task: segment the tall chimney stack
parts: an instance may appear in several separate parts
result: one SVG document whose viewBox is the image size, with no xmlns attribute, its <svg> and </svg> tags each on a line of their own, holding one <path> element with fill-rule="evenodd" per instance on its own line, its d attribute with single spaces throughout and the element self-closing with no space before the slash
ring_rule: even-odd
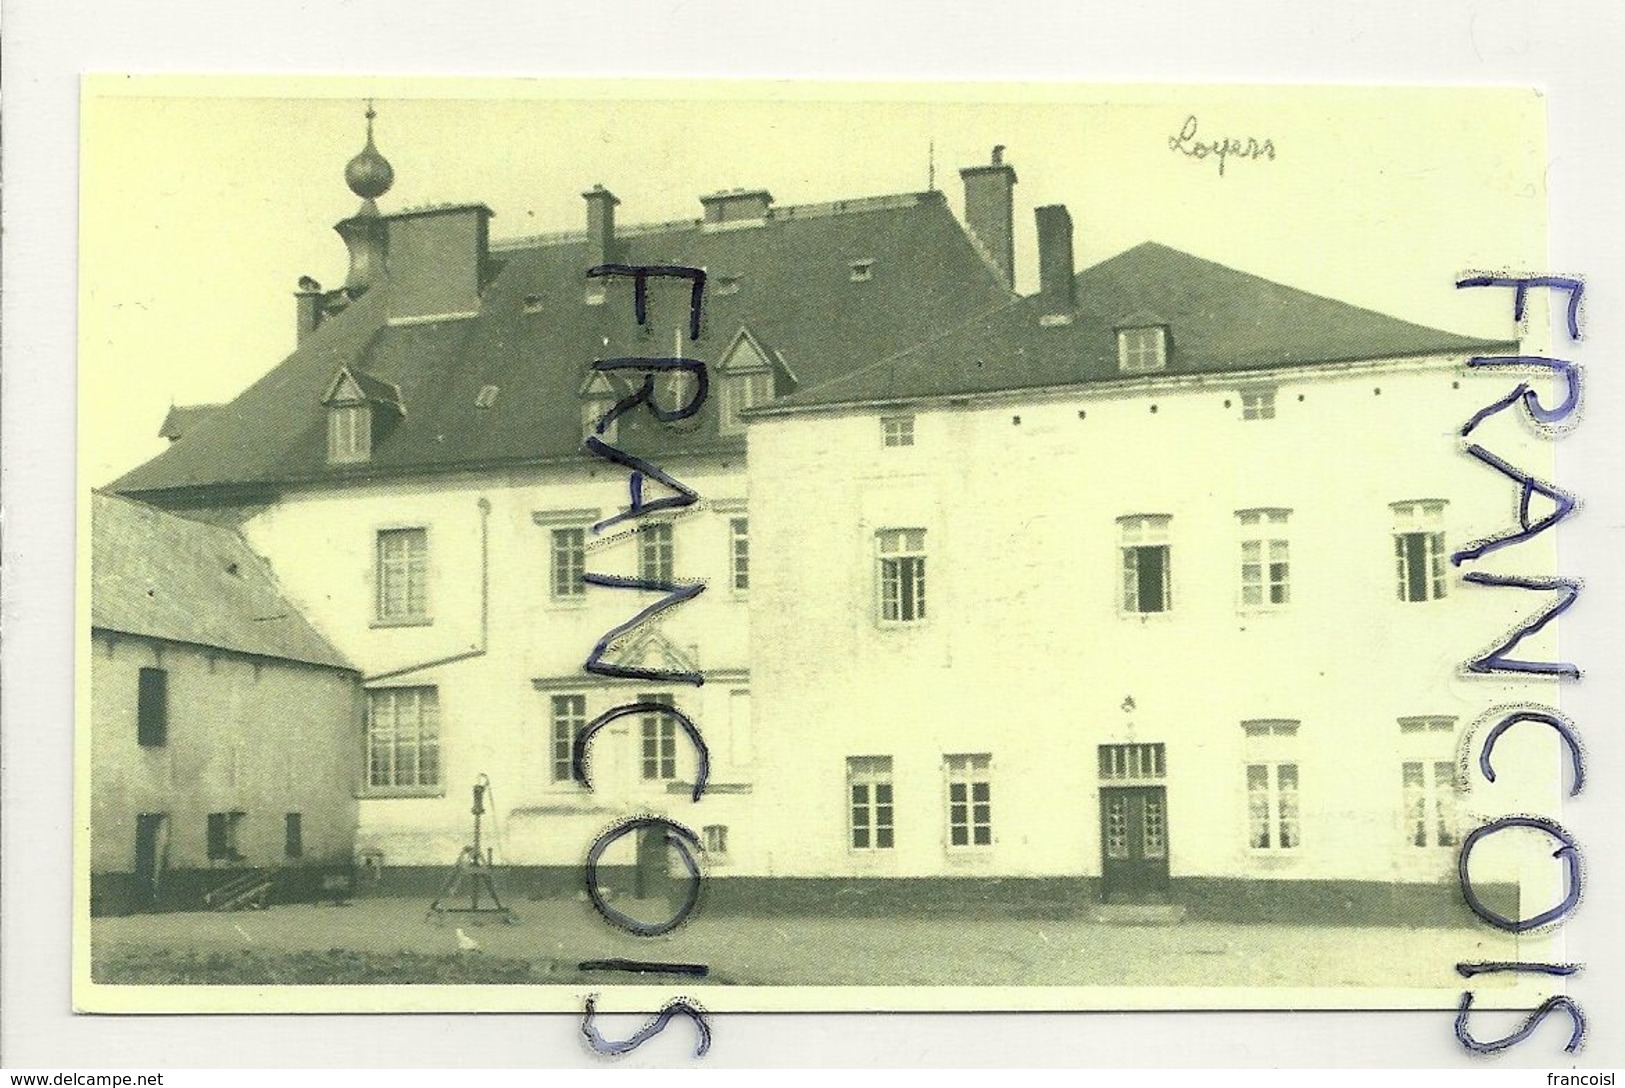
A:
<svg viewBox="0 0 1625 1088">
<path fill-rule="evenodd" d="M 1003 144 L 992 148 L 990 164 L 964 168 L 960 170 L 965 190 L 965 220 L 970 232 L 980 242 L 999 271 L 1006 287 L 1014 287 L 1013 217 L 1013 188 L 1018 181 L 1014 169 L 1003 161 Z"/>
<path fill-rule="evenodd" d="M 1035 215 L 1037 229 L 1042 317 L 1054 325 L 1068 322 L 1076 306 L 1073 237 L 1073 223 L 1065 205 L 1055 204 L 1036 208 Z"/>
<path fill-rule="evenodd" d="M 621 202 L 601 184 L 597 185 L 582 194 L 587 206 L 588 268 L 612 262 L 615 248 L 615 207 Z"/>
<path fill-rule="evenodd" d="M 296 305 L 296 327 L 297 343 L 301 343 L 314 332 L 321 322 L 323 316 L 322 305 L 323 298 L 321 283 L 308 276 L 301 276 L 298 282 L 298 288 L 295 293 Z"/>
</svg>

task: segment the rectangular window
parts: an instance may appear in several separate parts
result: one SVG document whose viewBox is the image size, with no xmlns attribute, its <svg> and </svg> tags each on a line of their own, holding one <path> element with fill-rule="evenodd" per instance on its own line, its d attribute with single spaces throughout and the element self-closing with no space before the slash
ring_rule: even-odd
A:
<svg viewBox="0 0 1625 1088">
<path fill-rule="evenodd" d="M 948 784 L 947 807 L 948 841 L 950 848 L 965 847 L 988 847 L 992 845 L 991 820 L 991 755 L 984 753 L 945 756 Z"/>
<path fill-rule="evenodd" d="M 915 437 L 915 421 L 913 416 L 894 416 L 881 418 L 883 445 L 887 447 L 901 447 L 914 445 Z"/>
<path fill-rule="evenodd" d="M 1241 390 L 1240 396 L 1243 421 L 1274 419 L 1276 390 L 1272 387 Z"/>
<path fill-rule="evenodd" d="M 380 530 L 377 535 L 377 619 L 382 622 L 409 622 L 422 621 L 428 618 L 427 591 L 428 562 L 427 555 L 427 530 L 423 528 Z"/>
<path fill-rule="evenodd" d="M 1122 565 L 1122 607 L 1125 612 L 1146 614 L 1166 612 L 1171 608 L 1171 557 L 1169 541 L 1170 515 L 1136 515 L 1119 519 Z"/>
<path fill-rule="evenodd" d="M 161 747 L 167 743 L 168 706 L 167 693 L 167 671 L 159 668 L 141 668 L 139 672 L 138 689 L 138 745 L 145 747 Z"/>
<path fill-rule="evenodd" d="M 676 779 L 676 720 L 671 714 L 652 712 L 641 715 L 641 762 L 642 778 L 646 780 L 671 781 Z M 668 694 L 645 693 L 638 696 L 638 701 L 674 705 L 674 698 Z"/>
<path fill-rule="evenodd" d="M 370 787 L 380 790 L 438 787 L 441 782 L 440 753 L 440 728 L 437 687 L 377 688 L 369 692 L 368 751 L 368 780 Z"/>
<path fill-rule="evenodd" d="M 774 397 L 774 374 L 767 370 L 758 370 L 724 375 L 722 382 L 722 407 L 721 430 L 723 434 L 738 434 L 744 432 L 745 422 L 741 414 L 744 410 L 769 403 Z"/>
<path fill-rule="evenodd" d="M 285 813 L 285 857 L 292 859 L 302 858 L 304 852 L 302 830 L 302 814 L 297 812 Z"/>
<path fill-rule="evenodd" d="M 737 592 L 746 592 L 749 588 L 749 532 L 748 519 L 744 517 L 730 518 L 730 563 L 732 587 Z"/>
<path fill-rule="evenodd" d="M 1247 764 L 1245 770 L 1248 818 L 1248 846 L 1256 851 L 1289 851 L 1300 847 L 1299 769 L 1294 752 L 1299 722 L 1287 720 L 1256 720 L 1242 723 L 1246 736 Z"/>
<path fill-rule="evenodd" d="M 328 413 L 328 459 L 330 463 L 357 463 L 369 460 L 371 451 L 371 418 L 370 407 L 366 404 L 343 404 L 330 407 Z"/>
<path fill-rule="evenodd" d="M 592 397 L 583 402 L 581 419 L 583 438 L 596 437 L 606 443 L 612 444 L 617 441 L 619 418 L 611 420 L 602 431 L 598 430 L 599 421 L 612 410 L 617 400 L 612 396 L 608 398 Z"/>
<path fill-rule="evenodd" d="M 674 577 L 674 559 L 673 526 L 668 523 L 651 523 L 643 526 L 639 533 L 639 580 L 647 582 L 671 582 Z"/>
<path fill-rule="evenodd" d="M 1429 601 L 1445 596 L 1445 537 L 1443 526 L 1445 502 L 1440 499 L 1396 503 L 1392 505 L 1394 517 L 1394 549 L 1397 579 L 1398 599 L 1407 602 Z"/>
<path fill-rule="evenodd" d="M 242 861 L 244 857 L 239 848 L 240 825 L 246 814 L 240 811 L 210 813 L 207 818 L 207 856 L 210 861 Z"/>
<path fill-rule="evenodd" d="M 1402 783 L 1406 841 L 1408 845 L 1419 848 L 1455 846 L 1457 842 L 1455 823 L 1454 791 L 1457 778 L 1455 762 L 1447 760 L 1405 761 L 1402 765 Z"/>
<path fill-rule="evenodd" d="M 1130 374 L 1160 372 L 1166 368 L 1166 329 L 1160 326 L 1118 330 L 1119 367 L 1121 372 Z"/>
<path fill-rule="evenodd" d="M 1455 735 L 1456 719 L 1448 716 L 1420 716 L 1399 719 L 1400 734 L 1403 835 L 1407 846 L 1415 848 L 1450 847 L 1458 844 L 1456 792 L 1460 784 L 1460 775 L 1455 758 L 1456 740 Z"/>
<path fill-rule="evenodd" d="M 585 595 L 584 583 L 586 531 L 583 527 L 552 528 L 550 535 L 551 547 L 551 596 L 558 600 L 579 600 Z"/>
<path fill-rule="evenodd" d="M 1099 776 L 1102 781 L 1148 780 L 1163 779 L 1166 773 L 1165 745 L 1161 743 L 1149 744 L 1111 744 L 1098 746 Z"/>
<path fill-rule="evenodd" d="M 706 854 L 721 857 L 727 856 L 728 850 L 728 827 L 724 825 L 704 825 L 703 832 L 704 850 Z"/>
<path fill-rule="evenodd" d="M 572 766 L 574 746 L 586 723 L 586 697 L 580 694 L 553 695 L 551 702 L 551 728 L 550 745 L 551 782 L 568 782 L 573 780 Z"/>
<path fill-rule="evenodd" d="M 877 532 L 878 564 L 879 613 L 882 621 L 888 623 L 907 623 L 922 621 L 926 615 L 926 558 L 923 529 L 888 529 Z"/>
<path fill-rule="evenodd" d="M 847 758 L 847 782 L 849 802 L 849 843 L 853 850 L 888 850 L 894 848 L 894 808 L 892 762 L 891 756 L 865 756 Z"/>
<path fill-rule="evenodd" d="M 1290 600 L 1288 523 L 1291 511 L 1281 509 L 1257 509 L 1237 511 L 1241 541 L 1241 604 L 1244 609 L 1268 609 L 1286 605 Z"/>
</svg>

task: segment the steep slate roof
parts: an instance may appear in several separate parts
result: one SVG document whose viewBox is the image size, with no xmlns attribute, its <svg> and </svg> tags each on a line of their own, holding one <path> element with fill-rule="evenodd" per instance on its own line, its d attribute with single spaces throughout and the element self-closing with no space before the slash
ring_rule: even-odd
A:
<svg viewBox="0 0 1625 1088">
<path fill-rule="evenodd" d="M 494 266 L 476 318 L 423 324 L 389 324 L 381 284 L 322 325 L 291 355 L 229 404 L 210 413 L 164 452 L 110 485 L 113 491 L 173 499 L 183 489 L 255 485 L 267 491 L 297 482 L 512 464 L 577 456 L 582 437 L 580 388 L 611 322 L 631 323 L 630 287 L 612 282 L 604 305 L 585 304 L 587 243 L 576 240 L 492 248 Z M 616 261 L 635 264 L 682 263 L 741 278 L 737 293 L 706 292 L 703 338 L 683 351 L 714 365 L 742 325 L 778 350 L 803 386 L 821 382 L 933 336 L 941 329 L 1012 298 L 936 191 L 797 208 L 774 208 L 763 226 L 706 232 L 695 222 L 618 231 Z M 369 464 L 328 466 L 322 397 L 342 365 L 399 386 L 406 417 L 381 439 Z M 642 453 L 743 449 L 743 437 L 718 435 L 715 392 L 698 418 L 679 425 L 656 425 L 643 410 L 622 417 L 617 445 Z M 859 257 L 876 261 L 872 280 L 852 283 L 850 261 Z M 478 391 L 489 384 L 501 390 L 491 408 L 475 408 Z M 635 354 L 669 355 L 667 341 Z"/>
<path fill-rule="evenodd" d="M 1046 327 L 1040 321 L 1049 309 L 1040 295 L 1013 300 L 963 322 L 942 335 L 869 366 L 809 388 L 749 414 L 762 415 L 795 408 L 1102 383 L 1163 375 L 1241 373 L 1313 364 L 1441 354 L 1472 354 L 1512 346 L 1434 329 L 1298 290 L 1149 241 L 1081 272 L 1075 278 L 1076 306 L 1071 324 Z M 1161 324 L 1169 327 L 1168 367 L 1151 375 L 1122 375 L 1118 367 L 1117 329 Z"/>
<path fill-rule="evenodd" d="M 220 405 L 214 404 L 202 404 L 198 405 L 172 405 L 167 413 L 158 433 L 159 437 L 177 439 L 192 429 L 200 419 Z"/>
<path fill-rule="evenodd" d="M 92 494 L 92 628 L 347 670 L 355 668 L 313 628 L 281 592 L 267 564 L 232 530 L 184 518 L 135 501 L 98 492 Z"/>
</svg>

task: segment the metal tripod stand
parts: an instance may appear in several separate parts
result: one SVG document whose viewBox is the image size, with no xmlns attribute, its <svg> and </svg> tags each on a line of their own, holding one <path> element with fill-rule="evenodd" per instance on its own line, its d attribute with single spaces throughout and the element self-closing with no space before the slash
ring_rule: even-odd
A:
<svg viewBox="0 0 1625 1088">
<path fill-rule="evenodd" d="M 477 776 L 472 792 L 473 841 L 462 849 L 443 887 L 429 908 L 429 917 L 442 917 L 447 914 L 483 916 L 495 915 L 510 923 L 514 921 L 512 911 L 502 903 L 493 879 L 492 849 L 481 845 L 482 818 L 485 810 L 485 797 L 490 789 L 489 777 L 482 773 Z M 468 906 L 452 906 L 446 904 L 466 886 L 469 899 Z M 482 889 L 489 897 L 492 905 L 481 905 Z"/>
</svg>

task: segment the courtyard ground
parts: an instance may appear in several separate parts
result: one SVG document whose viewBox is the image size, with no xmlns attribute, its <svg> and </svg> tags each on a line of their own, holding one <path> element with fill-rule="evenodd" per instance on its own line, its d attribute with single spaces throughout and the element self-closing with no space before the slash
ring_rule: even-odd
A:
<svg viewBox="0 0 1625 1088">
<path fill-rule="evenodd" d="M 96 918 L 91 921 L 92 977 L 101 982 L 391 982 L 570 982 L 582 978 L 578 963 L 612 958 L 708 964 L 712 983 L 766 985 L 984 985 L 1330 987 L 1449 987 L 1458 961 L 1518 959 L 1514 938 L 1484 926 L 1453 928 L 1301 926 L 1184 921 L 1173 925 L 1106 924 L 1089 920 L 1000 917 L 874 918 L 755 916 L 699 912 L 671 935 L 639 938 L 607 925 L 584 900 L 519 900 L 514 925 L 455 916 L 430 920 L 421 899 L 365 898 L 346 906 L 284 905 L 257 911 L 159 914 Z M 617 908 L 646 920 L 666 917 L 664 903 L 620 903 Z M 604 983 L 654 980 L 624 973 L 598 973 Z M 457 928 L 480 947 L 462 947 Z"/>
</svg>

